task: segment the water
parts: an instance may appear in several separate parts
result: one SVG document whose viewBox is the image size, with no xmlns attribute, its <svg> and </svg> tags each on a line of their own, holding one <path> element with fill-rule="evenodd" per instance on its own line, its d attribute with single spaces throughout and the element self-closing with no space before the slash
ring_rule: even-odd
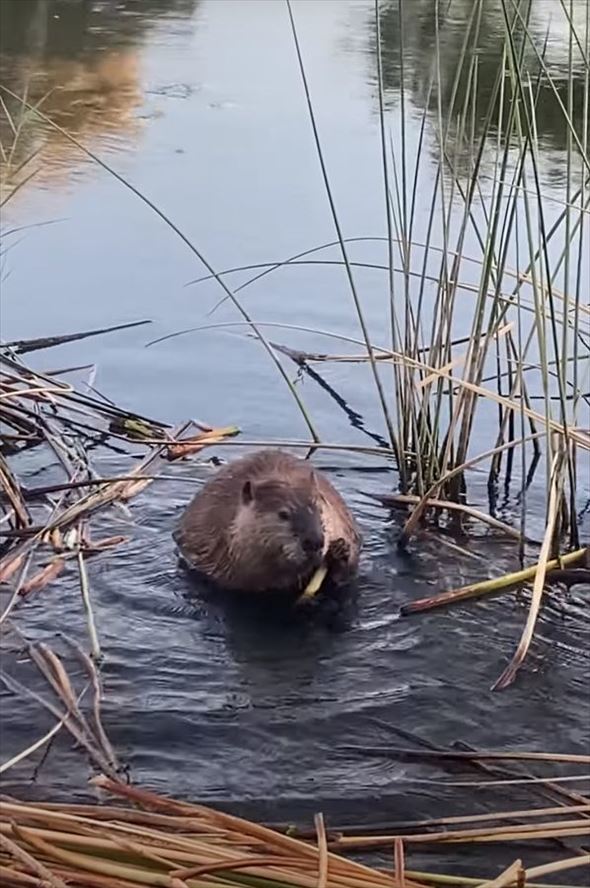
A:
<svg viewBox="0 0 590 888">
<path fill-rule="evenodd" d="M 419 781 L 477 776 L 476 772 L 374 757 L 366 747 L 410 744 L 395 732 L 398 727 L 444 746 L 460 739 L 476 746 L 588 752 L 588 595 L 579 587 L 544 610 L 536 638 L 516 685 L 500 695 L 489 690 L 512 654 L 524 623 L 528 603 L 513 596 L 400 620 L 400 604 L 514 566 L 514 548 L 480 535 L 469 560 L 430 534 L 421 535 L 406 558 L 395 550 L 396 520 L 361 494 L 390 489 L 391 478 L 383 461 L 335 453 L 317 458 L 356 510 L 366 541 L 358 591 L 339 608 L 327 603 L 310 619 L 282 623 L 199 597 L 177 565 L 170 533 L 184 505 L 211 468 L 191 462 L 170 469 L 184 483 L 156 484 L 131 504 L 132 518 L 116 511 L 96 521 L 96 536 L 123 533 L 129 544 L 90 564 L 90 581 L 105 662 L 105 726 L 134 780 L 167 793 L 218 804 L 267 820 L 298 820 L 322 809 L 331 823 L 381 821 L 543 804 L 515 787 L 508 798 L 498 790 L 467 791 Z M 20 94 L 26 86 L 52 116 L 167 213 L 217 269 L 278 260 L 334 239 L 284 6 L 267 0 L 91 3 L 2 1 L 2 82 Z M 41 145 L 43 164 L 5 210 L 2 229 L 19 228 L 2 260 L 2 338 L 42 336 L 150 318 L 152 325 L 38 354 L 37 366 L 51 368 L 97 362 L 96 385 L 121 405 L 174 423 L 193 416 L 218 425 L 238 424 L 249 439 L 305 437 L 305 425 L 268 358 L 242 327 L 216 327 L 146 349 L 146 341 L 186 327 L 237 320 L 229 304 L 206 316 L 223 294 L 215 282 L 184 286 L 206 272 L 191 252 L 136 198 L 61 137 L 36 123 L 27 128 L 14 154 L 17 161 Z M 294 7 L 322 141 L 343 228 L 348 236 L 384 236 L 371 2 L 295 2 Z M 248 310 L 259 320 L 302 325 L 359 337 L 343 273 L 335 267 L 310 265 L 275 272 L 241 294 Z M 333 364 L 320 367 L 322 379 L 347 400 L 349 414 L 310 377 L 299 388 L 325 439 L 362 444 L 385 433 L 369 375 L 362 368 Z M 81 682 L 81 672 L 60 632 L 86 638 L 76 573 L 72 570 L 21 611 L 19 624 L 28 636 L 52 643 Z M 44 762 L 28 760 L 7 774 L 5 790 L 43 798 L 83 796 L 88 767 L 61 735 Z M 415 0 L 407 26 L 408 144 L 417 145 L 432 50 L 432 2 Z M 52 720 L 34 704 L 3 696 L 2 759 L 6 759 L 48 728 Z M 409 865 L 486 874 L 501 861 L 487 848 L 411 853 Z M 392 132 L 400 131 L 396 3 L 383 4 L 384 74 Z M 548 196 L 563 179 L 564 135 L 543 92 L 542 169 Z M 377 342 L 387 343 L 386 283 L 382 271 L 358 270 L 370 329 Z M 481 61 L 483 98 L 498 63 L 500 8 L 490 2 Z M 455 3 L 441 51 L 442 64 L 453 70 L 469 3 Z M 276 328 L 270 338 L 308 349 L 352 351 L 352 347 L 311 334 Z M 33 453 L 22 463 L 36 485 L 60 480 L 58 467 L 42 465 Z M 568 62 L 556 19 L 547 47 L 552 71 Z M 4 668 L 42 689 L 29 667 L 6 650 Z M 543 41 L 549 7 L 541 0 L 532 5 L 531 29 Z M 365 242 L 354 247 L 358 261 L 384 262 L 384 246 Z M 474 443 L 485 449 L 496 434 L 483 416 Z M 473 475 L 472 501 L 485 505 L 485 475 Z M 538 852 L 514 848 L 531 865 L 556 852 L 551 846 Z M 430 199 L 417 213 L 417 239 L 425 235 Z M 97 463 L 104 472 L 130 466 L 102 457 Z M 427 120 L 428 140 L 435 140 L 434 119 Z"/>
</svg>

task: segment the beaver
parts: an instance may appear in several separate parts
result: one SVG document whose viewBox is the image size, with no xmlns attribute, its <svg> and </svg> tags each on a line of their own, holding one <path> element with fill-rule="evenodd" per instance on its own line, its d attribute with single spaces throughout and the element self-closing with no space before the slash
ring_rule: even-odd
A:
<svg viewBox="0 0 590 888">
<path fill-rule="evenodd" d="M 308 462 L 279 450 L 265 449 L 239 459 L 225 466 L 197 493 L 184 512 L 174 537 L 182 556 L 188 565 L 223 589 L 244 592 L 299 592 L 304 589 L 318 567 L 325 562 L 330 582 L 338 586 L 345 584 L 356 571 L 361 545 L 361 537 L 353 518 L 342 498 L 329 481 Z"/>
</svg>

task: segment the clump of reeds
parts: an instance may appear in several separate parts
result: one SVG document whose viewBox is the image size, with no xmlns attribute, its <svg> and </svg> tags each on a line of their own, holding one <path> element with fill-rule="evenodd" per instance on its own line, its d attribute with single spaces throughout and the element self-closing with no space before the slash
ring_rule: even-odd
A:
<svg viewBox="0 0 590 888">
<path fill-rule="evenodd" d="M 539 47 L 529 29 L 530 3 L 501 1 L 505 27 L 501 60 L 486 108 L 480 105 L 478 70 L 479 51 L 485 19 L 484 0 L 475 0 L 466 18 L 463 45 L 449 83 L 442 74 L 441 49 L 445 28 L 443 9 L 434 3 L 434 52 L 425 99 L 420 147 L 414 161 L 405 142 L 408 109 L 404 76 L 404 22 L 412 13 L 411 4 L 397 3 L 401 132 L 388 130 L 383 79 L 381 18 L 397 4 L 375 3 L 375 59 L 387 232 L 387 263 L 391 326 L 391 347 L 369 341 L 349 246 L 341 230 L 323 157 L 293 15 L 291 19 L 299 63 L 336 232 L 367 354 L 299 356 L 310 363 L 331 360 L 371 363 L 391 447 L 397 457 L 400 492 L 419 496 L 401 536 L 408 540 L 437 498 L 460 505 L 466 500 L 468 468 L 488 464 L 490 489 L 497 485 L 503 467 L 508 481 L 520 463 L 522 492 L 521 533 L 525 536 L 527 468 L 537 462 L 543 445 L 546 455 L 547 533 L 552 550 L 567 532 L 572 547 L 578 545 L 576 482 L 578 453 L 587 458 L 590 436 L 582 418 L 588 418 L 587 372 L 590 314 L 584 291 L 584 259 L 588 246 L 590 68 L 588 20 L 580 33 L 569 17 L 569 81 L 557 83 L 545 61 L 545 47 Z M 552 91 L 566 138 L 562 205 L 556 209 L 544 192 L 537 105 L 541 89 Z M 496 441 L 483 453 L 473 453 L 472 442 L 479 417 L 492 424 L 492 407 L 497 416 Z M 419 244 L 414 237 L 417 210 L 430 203 L 427 239 Z M 383 397 L 384 383 L 376 365 L 393 367 L 391 396 Z M 424 169 L 434 149 L 437 163 L 429 185 Z M 581 114 L 573 117 L 573 95 L 581 93 Z M 466 243 L 476 244 L 477 253 L 466 253 Z"/>
<path fill-rule="evenodd" d="M 418 826 L 479 824 L 476 828 L 382 836 L 344 836 L 326 828 L 322 816 L 315 816 L 315 837 L 307 841 L 204 806 L 167 798 L 99 776 L 92 783 L 125 802 L 98 805 L 34 804 L 6 798 L 0 802 L 0 873 L 6 888 L 64 888 L 68 885 L 90 888 L 130 888 L 131 884 L 166 888 L 350 888 L 418 888 L 430 884 L 533 888 L 535 880 L 590 864 L 590 855 L 580 852 L 527 870 L 520 859 L 513 860 L 500 875 L 468 879 L 441 873 L 416 872 L 406 868 L 406 856 L 411 845 L 441 842 L 523 842 L 589 835 L 588 805 L 577 806 L 574 819 L 538 820 L 565 813 L 567 808 L 501 812 L 496 815 L 451 818 Z M 378 869 L 343 857 L 337 852 L 362 848 L 388 847 L 393 853 L 392 865 Z M 524 817 L 526 826 L 489 825 Z"/>
<path fill-rule="evenodd" d="M 215 429 L 191 420 L 173 430 L 164 424 L 120 408 L 94 391 L 91 386 L 77 388 L 64 379 L 68 372 L 85 368 L 66 368 L 59 373 L 47 374 L 29 367 L 21 357 L 24 353 L 120 328 L 9 343 L 0 347 L 1 380 L 0 385 L 0 507 L 4 515 L 0 531 L 0 583 L 12 582 L 12 594 L 0 617 L 1 627 L 18 603 L 56 578 L 69 560 L 77 565 L 84 604 L 88 613 L 93 653 L 98 654 L 98 642 L 93 628 L 85 563 L 88 558 L 112 548 L 126 541 L 119 536 L 96 540 L 92 538 L 89 520 L 95 513 L 116 502 L 127 502 L 150 484 L 159 465 L 193 454 L 237 432 L 234 427 Z M 45 461 L 56 461 L 65 474 L 62 482 L 39 487 L 29 487 L 20 479 L 14 465 L 20 453 L 34 447 L 43 449 Z M 141 449 L 147 452 L 128 473 L 106 477 L 97 470 L 91 454 L 98 445 L 124 452 Z"/>
</svg>

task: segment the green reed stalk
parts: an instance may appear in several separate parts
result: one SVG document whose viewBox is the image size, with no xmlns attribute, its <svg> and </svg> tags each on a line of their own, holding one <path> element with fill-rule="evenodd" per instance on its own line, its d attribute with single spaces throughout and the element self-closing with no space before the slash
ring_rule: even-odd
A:
<svg viewBox="0 0 590 888">
<path fill-rule="evenodd" d="M 393 254 L 394 238 L 387 155 L 384 102 L 379 0 L 375 0 L 376 53 L 378 87 L 381 154 L 383 177 L 387 239 L 388 273 L 391 338 L 393 352 L 399 350 L 395 301 L 394 259 Z M 405 413 L 400 368 L 394 364 L 393 369 L 394 384 L 397 403 L 398 426 L 401 430 L 400 437 L 403 449 L 397 452 L 398 469 L 401 489 L 404 493 L 408 488 L 407 469 L 405 449 L 405 436 L 402 425 L 405 420 Z M 404 111 L 402 106 L 402 122 L 404 118 Z M 399 0 L 400 8 L 403 0 Z M 403 84 L 403 74 L 401 78 Z"/>
<path fill-rule="evenodd" d="M 286 0 L 287 9 L 300 73 L 304 91 L 316 149 L 332 217 L 346 271 L 356 313 L 366 347 L 377 392 L 392 447 L 399 465 L 402 457 L 387 403 L 383 387 L 376 364 L 361 301 L 357 290 L 338 216 L 320 141 L 319 135 L 297 31 L 290 0 Z"/>
</svg>

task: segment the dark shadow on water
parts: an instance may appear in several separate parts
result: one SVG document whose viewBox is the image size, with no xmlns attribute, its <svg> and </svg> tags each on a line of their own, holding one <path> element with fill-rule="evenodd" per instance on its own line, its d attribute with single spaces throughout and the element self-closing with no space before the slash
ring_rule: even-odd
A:
<svg viewBox="0 0 590 888">
<path fill-rule="evenodd" d="M 367 428 L 365 419 L 362 414 L 352 408 L 341 394 L 323 378 L 321 374 L 316 370 L 300 355 L 295 351 L 286 347 L 273 343 L 273 347 L 285 354 L 292 359 L 298 368 L 298 379 L 303 378 L 304 374 L 319 386 L 347 416 L 352 428 L 356 429 L 375 442 L 380 447 L 389 450 L 391 446 L 386 439 L 378 433 Z"/>
<path fill-rule="evenodd" d="M 32 52 L 38 53 L 40 58 L 65 57 L 73 58 L 103 51 L 107 47 L 126 45 L 140 41 L 159 18 L 173 14 L 187 17 L 192 15 L 199 4 L 199 0 L 143 0 L 139 3 L 132 0 L 104 3 L 74 2 L 70 0 L 0 0 L 0 52 L 14 55 Z"/>
<path fill-rule="evenodd" d="M 307 632 L 320 629 L 331 632 L 344 632 L 352 626 L 357 615 L 359 586 L 357 581 L 344 588 L 335 588 L 328 583 L 313 600 L 298 604 L 296 594 L 266 593 L 260 596 L 220 589 L 196 571 L 179 562 L 177 574 L 186 587 L 182 593 L 183 600 L 201 616 L 203 608 L 216 618 L 222 621 L 235 638 L 243 631 L 248 635 L 247 646 L 251 644 L 254 636 L 259 634 L 267 640 L 270 634 L 276 641 L 277 635 L 286 639 L 295 635 L 301 637 Z"/>
</svg>

